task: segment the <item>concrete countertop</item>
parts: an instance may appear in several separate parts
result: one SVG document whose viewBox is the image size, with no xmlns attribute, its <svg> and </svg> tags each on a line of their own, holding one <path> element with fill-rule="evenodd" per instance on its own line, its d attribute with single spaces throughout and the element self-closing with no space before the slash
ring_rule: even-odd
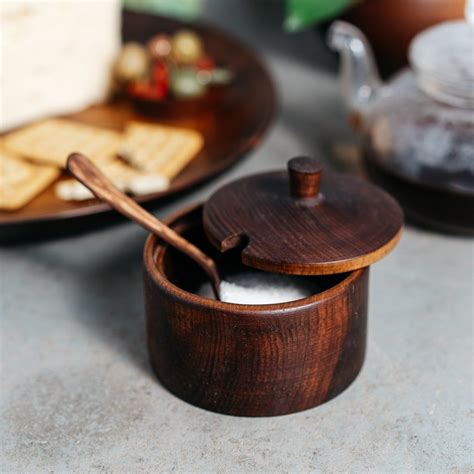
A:
<svg viewBox="0 0 474 474">
<path fill-rule="evenodd" d="M 320 407 L 294 415 L 256 419 L 231 417 L 200 410 L 171 395 L 157 382 L 148 364 L 145 345 L 142 285 L 142 249 L 146 233 L 132 224 L 125 223 L 105 230 L 68 239 L 0 249 L 0 297 L 2 357 L 2 472 L 298 472 L 472 472 L 472 396 L 473 240 L 444 236 L 407 226 L 399 247 L 389 256 L 372 267 L 368 347 L 365 365 L 357 380 L 340 396 Z M 276 80 L 280 96 L 280 112 L 264 142 L 247 160 L 207 187 L 156 212 L 161 217 L 185 204 L 206 198 L 213 189 L 238 176 L 259 170 L 284 166 L 289 157 L 303 153 L 330 156 L 333 144 L 352 143 L 335 75 L 322 69 L 333 64 L 313 32 L 284 39 L 274 19 L 258 29 L 251 2 L 211 2 L 207 16 L 237 32 L 262 52 Z"/>
</svg>

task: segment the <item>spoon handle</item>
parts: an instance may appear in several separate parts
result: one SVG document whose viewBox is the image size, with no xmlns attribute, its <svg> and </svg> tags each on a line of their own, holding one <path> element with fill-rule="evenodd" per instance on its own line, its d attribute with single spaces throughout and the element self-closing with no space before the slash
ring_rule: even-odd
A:
<svg viewBox="0 0 474 474">
<path fill-rule="evenodd" d="M 219 300 L 220 279 L 215 262 L 198 248 L 156 218 L 132 199 L 118 189 L 90 160 L 80 153 L 73 153 L 68 157 L 67 166 L 72 175 L 91 191 L 98 198 L 107 203 L 117 211 L 159 237 L 172 246 L 185 254 L 195 261 L 206 273 L 211 280 L 215 295 Z"/>
</svg>

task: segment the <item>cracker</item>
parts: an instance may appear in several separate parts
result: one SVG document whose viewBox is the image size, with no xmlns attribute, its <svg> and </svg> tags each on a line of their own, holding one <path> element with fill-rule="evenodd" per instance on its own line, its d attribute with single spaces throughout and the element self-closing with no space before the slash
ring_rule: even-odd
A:
<svg viewBox="0 0 474 474">
<path fill-rule="evenodd" d="M 115 156 L 122 136 L 118 132 L 61 119 L 49 119 L 21 129 L 6 136 L 4 142 L 6 148 L 10 151 L 37 163 L 50 164 L 64 168 L 69 154 L 76 151 L 83 153 L 96 163 L 107 161 Z"/>
<path fill-rule="evenodd" d="M 136 170 L 120 160 L 116 159 L 112 161 L 98 165 L 102 172 L 121 190 L 128 193 L 136 195 L 141 195 L 164 191 L 169 187 L 169 180 L 165 177 L 161 175 L 144 173 Z M 90 199 L 94 197 L 91 191 L 75 179 L 68 179 L 58 183 L 55 187 L 55 193 L 60 199 L 68 201 L 80 201 Z"/>
<path fill-rule="evenodd" d="M 14 211 L 24 206 L 51 184 L 60 175 L 60 170 L 56 167 L 48 165 L 41 165 L 28 162 L 5 150 L 4 146 L 0 142 L 0 209 L 10 211 Z"/>
<path fill-rule="evenodd" d="M 203 146 L 203 136 L 196 131 L 182 128 L 134 122 L 130 122 L 126 127 L 125 136 L 118 153 L 122 158 L 141 171 L 160 174 L 171 180 L 188 164 Z"/>
</svg>

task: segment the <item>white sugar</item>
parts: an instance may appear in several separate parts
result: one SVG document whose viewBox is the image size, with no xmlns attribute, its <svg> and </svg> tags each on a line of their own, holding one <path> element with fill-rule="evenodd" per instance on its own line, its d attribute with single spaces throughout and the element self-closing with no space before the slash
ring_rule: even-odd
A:
<svg viewBox="0 0 474 474">
<path fill-rule="evenodd" d="M 309 278 L 276 274 L 250 270 L 226 276 L 221 283 L 221 300 L 225 302 L 239 304 L 272 304 L 292 301 L 308 297 L 321 291 L 319 287 Z M 213 299 L 213 293 L 209 283 L 204 283 L 198 292 L 200 296 Z"/>
</svg>

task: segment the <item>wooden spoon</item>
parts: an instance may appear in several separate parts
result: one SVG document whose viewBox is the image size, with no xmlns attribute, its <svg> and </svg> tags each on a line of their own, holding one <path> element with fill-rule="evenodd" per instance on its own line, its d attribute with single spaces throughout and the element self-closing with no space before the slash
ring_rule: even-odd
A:
<svg viewBox="0 0 474 474">
<path fill-rule="evenodd" d="M 85 186 L 99 199 L 107 203 L 117 211 L 159 237 L 172 246 L 192 259 L 203 269 L 210 279 L 216 298 L 220 300 L 220 276 L 215 262 L 194 245 L 167 226 L 116 187 L 90 160 L 80 153 L 73 153 L 68 157 L 67 167 L 71 174 Z"/>
</svg>

